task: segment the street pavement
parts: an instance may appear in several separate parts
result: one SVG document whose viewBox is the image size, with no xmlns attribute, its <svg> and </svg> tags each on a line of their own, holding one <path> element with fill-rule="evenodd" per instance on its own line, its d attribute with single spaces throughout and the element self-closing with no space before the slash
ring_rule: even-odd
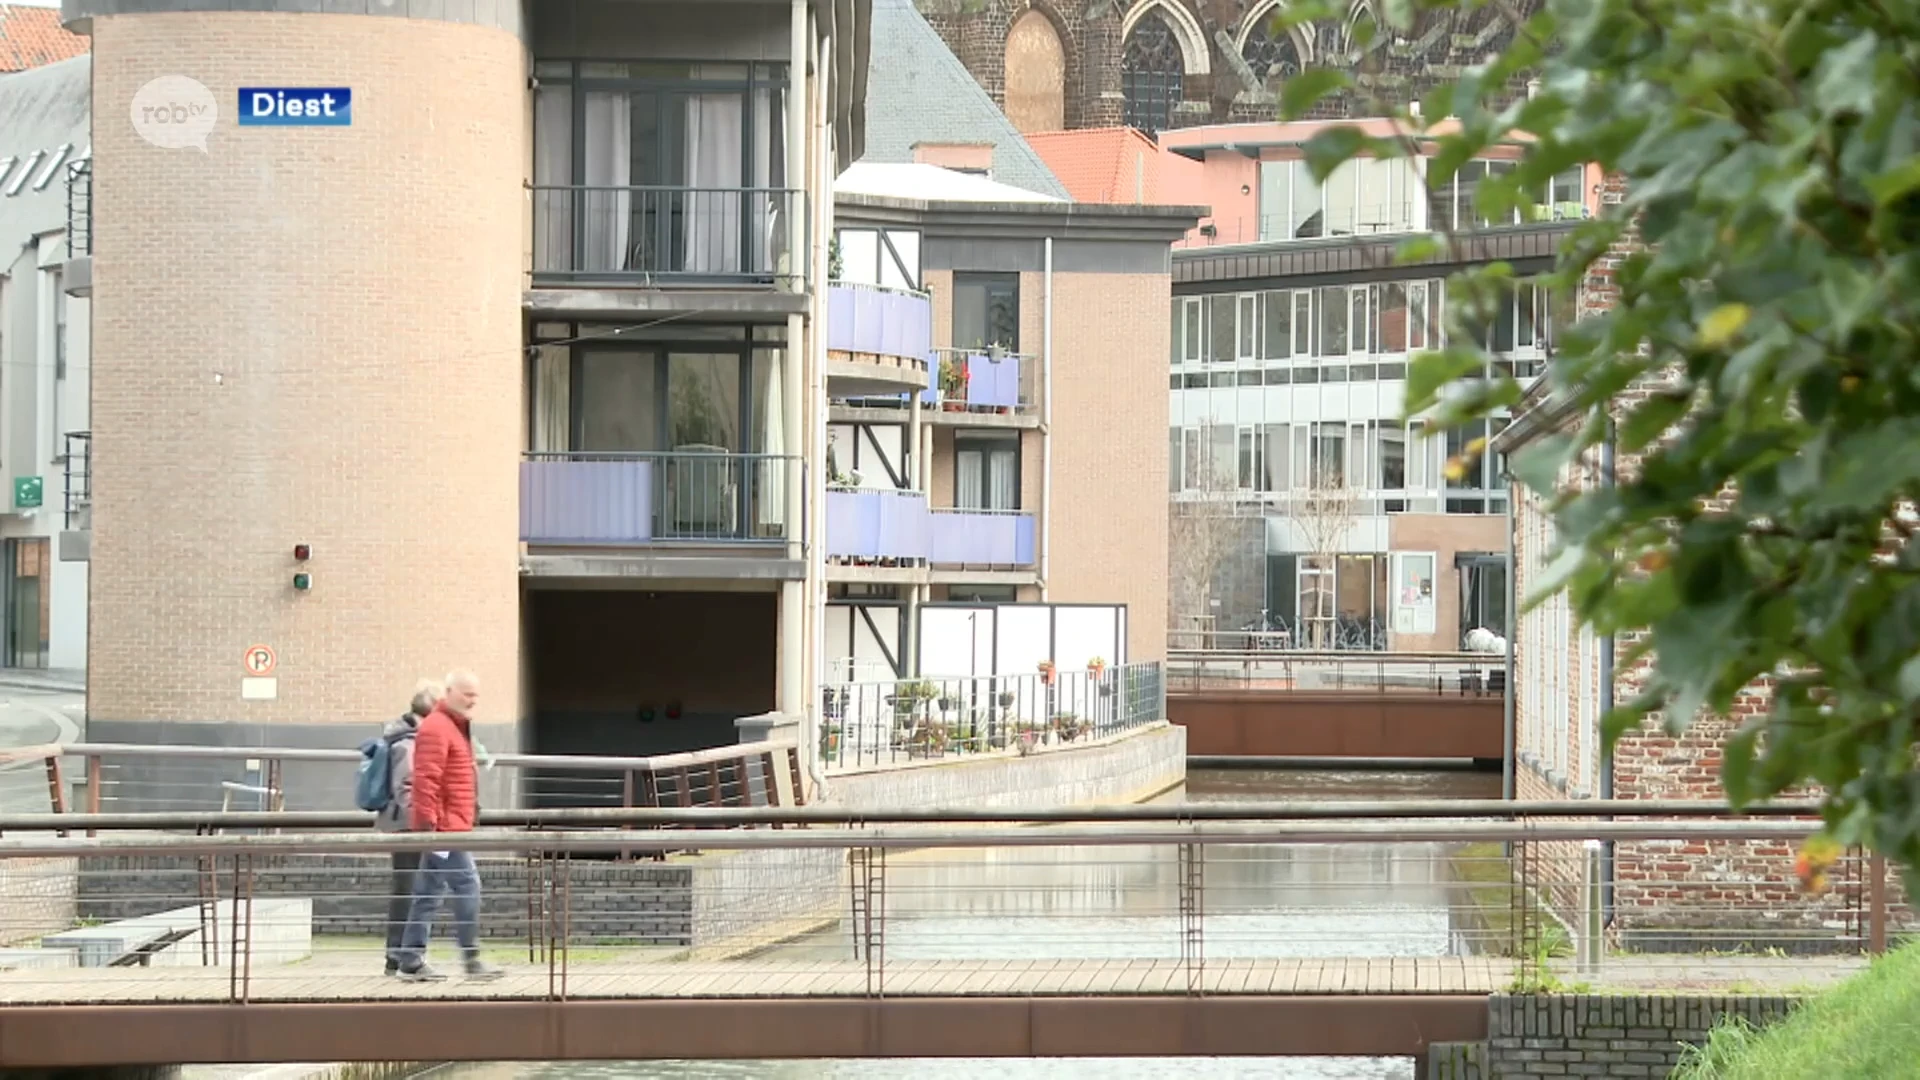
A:
<svg viewBox="0 0 1920 1080">
<path fill-rule="evenodd" d="M 85 691 L 50 680 L 36 680 L 38 685 L 26 685 L 27 679 L 0 681 L 0 750 L 25 746 L 82 741 L 84 731 Z M 47 812 L 51 807 L 43 763 L 37 760 L 0 765 L 0 814 Z"/>
</svg>

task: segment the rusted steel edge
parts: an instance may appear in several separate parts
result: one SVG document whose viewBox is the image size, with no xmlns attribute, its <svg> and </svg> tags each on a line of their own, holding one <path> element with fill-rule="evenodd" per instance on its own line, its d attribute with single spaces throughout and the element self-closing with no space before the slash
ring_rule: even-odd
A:
<svg viewBox="0 0 1920 1080">
<path fill-rule="evenodd" d="M 102 857 L 137 855 L 215 855 L 372 854 L 457 848 L 474 853 L 615 853 L 621 850 L 837 850 L 854 848 L 941 849 L 1062 846 L 1067 847 L 1251 844 L 1278 844 L 1518 842 L 1792 840 L 1812 835 L 1822 826 L 1818 820 L 1790 819 L 1765 821 L 1620 821 L 1606 822 L 1443 820 L 1396 822 L 1187 822 L 1065 825 L 1004 828 L 834 828 L 778 831 L 748 830 L 711 831 L 691 840 L 684 832 L 577 831 L 529 833 L 488 829 L 462 834 L 426 834 L 358 832 L 235 836 L 154 835 L 64 839 L 0 840 L 0 859 Z"/>
</svg>

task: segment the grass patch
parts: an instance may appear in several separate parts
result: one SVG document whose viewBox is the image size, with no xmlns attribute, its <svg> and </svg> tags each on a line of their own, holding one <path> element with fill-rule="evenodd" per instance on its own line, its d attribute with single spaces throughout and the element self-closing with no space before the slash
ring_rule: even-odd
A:
<svg viewBox="0 0 1920 1080">
<path fill-rule="evenodd" d="M 1743 1020 L 1725 1021 L 1712 1032 L 1706 1047 L 1692 1049 L 1672 1080 L 1825 1080 L 1830 1077 L 1911 1077 L 1920 1074 L 1920 942 L 1878 958 L 1869 969 L 1812 998 L 1785 1019 L 1761 1031 Z"/>
</svg>

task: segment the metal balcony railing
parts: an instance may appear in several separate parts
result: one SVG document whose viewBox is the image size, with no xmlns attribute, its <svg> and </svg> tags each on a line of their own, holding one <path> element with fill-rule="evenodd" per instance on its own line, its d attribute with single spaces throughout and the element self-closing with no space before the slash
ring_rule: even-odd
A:
<svg viewBox="0 0 1920 1080">
<path fill-rule="evenodd" d="M 562 452 L 527 452 L 521 465 L 521 539 L 528 543 L 564 545 L 642 545 L 662 541 L 723 542 L 781 542 L 801 524 L 787 521 L 788 485 L 804 485 L 804 463 L 795 455 L 729 453 L 719 450 L 634 453 Z"/>
<path fill-rule="evenodd" d="M 74 256 L 88 256 L 92 255 L 91 158 L 83 158 L 66 165 L 67 201 L 67 235 L 70 254 Z"/>
<path fill-rule="evenodd" d="M 806 195 L 800 189 L 569 185 L 532 187 L 534 240 L 533 272 L 536 284 L 593 281 L 620 284 L 748 284 L 796 288 L 806 279 Z"/>
<path fill-rule="evenodd" d="M 76 522 L 84 522 L 91 502 L 91 431 L 66 432 L 63 442 L 64 528 L 71 530 L 76 528 Z"/>
</svg>

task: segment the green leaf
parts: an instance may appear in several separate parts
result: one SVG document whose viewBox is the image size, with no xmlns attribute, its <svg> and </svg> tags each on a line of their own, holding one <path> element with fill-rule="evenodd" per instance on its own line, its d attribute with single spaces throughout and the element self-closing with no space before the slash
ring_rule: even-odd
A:
<svg viewBox="0 0 1920 1080">
<path fill-rule="evenodd" d="M 1722 769 L 1722 785 L 1732 806 L 1738 810 L 1753 800 L 1753 770 L 1758 748 L 1759 725 L 1749 723 L 1736 730 L 1726 741 L 1723 748 Z"/>
<path fill-rule="evenodd" d="M 1341 125 L 1325 128 L 1310 138 L 1302 148 L 1303 155 L 1315 179 L 1322 182 L 1339 166 L 1358 156 L 1368 148 L 1370 141 L 1358 127 Z"/>
<path fill-rule="evenodd" d="M 1512 475 L 1529 489 L 1541 493 L 1551 493 L 1557 488 L 1562 470 L 1580 452 L 1577 436 L 1564 433 L 1553 433 L 1531 442 L 1509 457 L 1508 468 Z"/>
<path fill-rule="evenodd" d="M 1280 93 L 1281 116 L 1286 120 L 1299 120 L 1324 99 L 1352 86 L 1351 78 L 1344 72 L 1334 68 L 1319 67 L 1307 69 L 1285 80 Z"/>
<path fill-rule="evenodd" d="M 1906 660 L 1901 666 L 1898 673 L 1898 692 L 1901 699 L 1909 703 L 1920 702 L 1920 654 Z"/>
<path fill-rule="evenodd" d="M 1482 370 L 1483 360 L 1478 354 L 1457 350 L 1420 352 L 1414 355 L 1408 363 L 1405 410 L 1409 415 L 1423 412 L 1434 404 L 1441 390 L 1466 375 Z"/>
</svg>

